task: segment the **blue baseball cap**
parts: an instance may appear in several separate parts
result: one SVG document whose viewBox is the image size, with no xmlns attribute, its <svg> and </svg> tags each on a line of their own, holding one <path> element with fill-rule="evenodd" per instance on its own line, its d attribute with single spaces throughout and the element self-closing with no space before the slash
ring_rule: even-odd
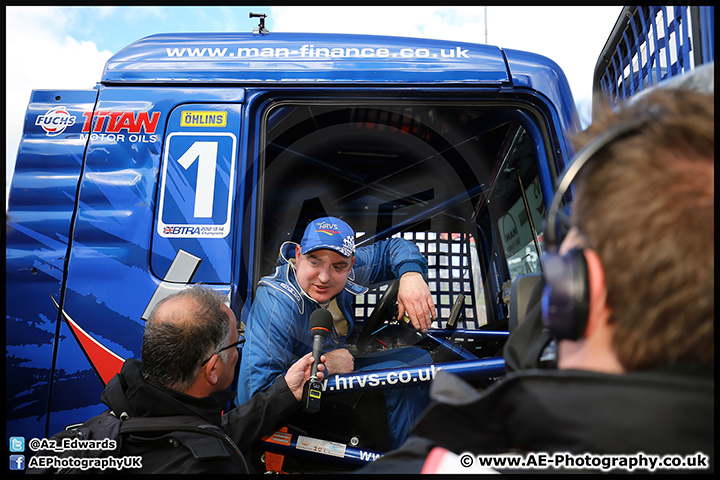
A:
<svg viewBox="0 0 720 480">
<path fill-rule="evenodd" d="M 330 249 L 338 252 L 345 257 L 351 257 L 355 251 L 355 232 L 346 222 L 334 217 L 323 217 L 310 222 L 305 231 L 301 244 L 301 254 L 305 255 L 313 251 L 320 249 Z"/>
</svg>

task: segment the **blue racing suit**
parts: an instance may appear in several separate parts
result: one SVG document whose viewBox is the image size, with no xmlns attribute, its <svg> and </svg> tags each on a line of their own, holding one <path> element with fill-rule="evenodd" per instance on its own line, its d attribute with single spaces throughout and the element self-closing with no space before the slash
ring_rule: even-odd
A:
<svg viewBox="0 0 720 480">
<path fill-rule="evenodd" d="M 312 350 L 312 338 L 309 328 L 310 313 L 321 306 L 301 290 L 296 279 L 294 265 L 289 260 L 294 259 L 296 243 L 287 242 L 282 245 L 274 273 L 261 279 L 246 321 L 245 343 L 239 368 L 237 405 L 245 403 L 256 393 L 267 389 L 278 375 L 285 372 L 295 361 Z M 334 326 L 324 345 L 325 352 L 344 347 L 347 336 L 353 332 L 354 318 L 352 314 L 354 297 L 368 291 L 367 285 L 396 278 L 407 272 L 419 272 L 427 279 L 427 261 L 414 243 L 398 238 L 391 238 L 366 247 L 358 248 L 355 253 L 356 260 L 345 287 L 336 298 L 338 307 L 349 324 L 348 335 L 339 336 Z M 425 385 L 385 391 L 391 449 L 396 448 L 405 440 L 410 428 L 429 402 L 428 389 Z M 433 363 L 427 351 L 416 347 L 404 347 L 359 357 L 355 361 L 355 371 L 405 367 Z"/>
</svg>

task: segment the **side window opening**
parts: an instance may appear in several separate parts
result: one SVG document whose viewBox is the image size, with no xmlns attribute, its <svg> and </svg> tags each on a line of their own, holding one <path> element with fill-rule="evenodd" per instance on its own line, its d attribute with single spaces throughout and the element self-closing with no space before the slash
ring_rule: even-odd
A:
<svg viewBox="0 0 720 480">
<path fill-rule="evenodd" d="M 377 102 L 357 101 L 351 103 L 284 101 L 272 105 L 265 115 L 264 142 L 261 147 L 256 255 L 253 284 L 273 270 L 280 245 L 287 241 L 299 242 L 306 224 L 314 218 L 329 215 L 341 217 L 356 229 L 358 246 L 396 235 L 413 241 L 429 261 L 429 285 L 439 313 L 434 328 L 443 328 L 458 294 L 465 295 L 464 328 L 475 329 L 501 319 L 490 304 L 496 302 L 498 279 L 488 278 L 517 263 L 534 268 L 531 254 L 523 255 L 524 249 L 508 246 L 489 230 L 497 227 L 500 217 L 518 207 L 514 206 L 520 197 L 516 179 L 508 179 L 494 171 L 506 156 L 505 165 L 518 165 L 525 189 L 532 191 L 537 175 L 536 158 L 529 141 L 521 139 L 525 131 L 508 108 L 479 106 L 445 101 L 439 104 Z M 356 320 L 359 325 L 370 314 L 385 286 L 371 286 L 371 291 L 356 300 Z M 498 253 L 507 258 L 507 266 L 497 267 Z M 508 137 L 517 139 L 508 149 Z"/>
</svg>

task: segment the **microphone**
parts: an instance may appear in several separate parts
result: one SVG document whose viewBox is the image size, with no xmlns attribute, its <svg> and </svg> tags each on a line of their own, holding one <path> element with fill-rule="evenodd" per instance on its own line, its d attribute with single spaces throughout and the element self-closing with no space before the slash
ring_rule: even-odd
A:
<svg viewBox="0 0 720 480">
<path fill-rule="evenodd" d="M 311 413 L 319 412 L 322 388 L 317 375 L 325 339 L 330 332 L 333 323 L 332 316 L 327 310 L 321 308 L 316 310 L 311 313 L 309 321 L 310 329 L 313 339 L 312 356 L 314 360 L 311 369 L 311 375 L 309 380 L 305 383 L 303 394 L 304 411 Z"/>
</svg>

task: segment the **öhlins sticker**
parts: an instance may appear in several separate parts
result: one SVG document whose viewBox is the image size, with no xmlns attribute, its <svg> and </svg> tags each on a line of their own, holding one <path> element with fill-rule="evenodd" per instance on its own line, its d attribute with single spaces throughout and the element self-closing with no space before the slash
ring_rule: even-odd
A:
<svg viewBox="0 0 720 480">
<path fill-rule="evenodd" d="M 227 126 L 227 111 L 181 111 L 180 127 L 223 127 Z"/>
</svg>

